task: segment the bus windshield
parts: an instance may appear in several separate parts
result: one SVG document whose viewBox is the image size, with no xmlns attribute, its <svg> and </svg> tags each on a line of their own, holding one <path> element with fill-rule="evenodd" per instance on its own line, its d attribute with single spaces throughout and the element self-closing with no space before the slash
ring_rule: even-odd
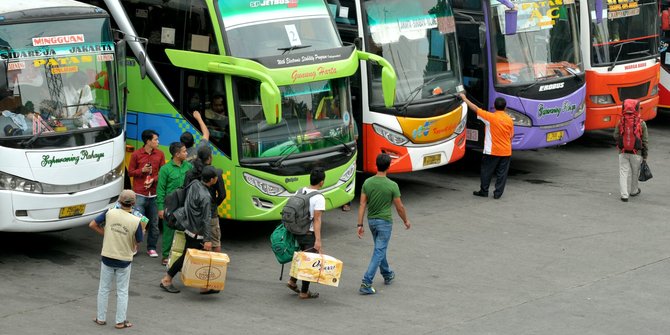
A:
<svg viewBox="0 0 670 335">
<path fill-rule="evenodd" d="M 491 8 L 493 15 L 493 22 L 490 26 L 493 40 L 492 47 L 495 57 L 496 85 L 515 85 L 533 83 L 539 80 L 575 75 L 583 72 L 583 63 L 580 57 L 575 5 L 564 2 L 522 0 L 515 2 L 518 12 L 516 32 L 512 34 L 505 34 L 505 12 L 508 8 L 497 1 L 491 1 Z"/>
<path fill-rule="evenodd" d="M 231 55 L 236 57 L 253 59 L 288 54 L 295 50 L 302 52 L 342 47 L 341 43 L 328 12 L 322 1 L 314 0 L 301 0 L 298 7 L 297 1 L 294 7 L 290 4 L 272 4 L 272 2 L 263 2 L 253 1 L 251 8 L 249 2 L 237 1 L 219 1 L 220 11 L 224 14 L 222 19 L 227 38 L 227 46 Z"/>
<path fill-rule="evenodd" d="M 442 93 L 455 93 L 456 87 L 461 85 L 460 67 L 455 36 L 455 23 L 451 8 L 446 0 L 437 1 L 433 0 L 406 1 L 402 0 L 373 0 L 364 2 L 364 11 L 370 29 L 366 30 L 369 51 L 385 58 L 395 68 L 398 79 L 396 91 L 396 102 L 403 103 L 413 100 L 417 101 L 434 97 Z M 384 106 L 381 86 L 381 67 L 370 65 L 372 77 L 370 83 L 371 105 Z"/>
<path fill-rule="evenodd" d="M 274 125 L 268 125 L 263 118 L 262 106 L 258 95 L 259 85 L 257 81 L 241 78 L 236 80 L 240 99 L 238 114 L 239 133 L 242 150 L 241 158 L 263 158 L 289 155 L 336 147 L 341 147 L 346 143 L 354 142 L 354 126 L 350 110 L 350 100 L 347 79 L 338 79 L 285 86 L 279 87 L 282 94 L 282 121 Z"/>
<path fill-rule="evenodd" d="M 7 86 L 0 88 L 0 138 L 16 137 L 22 139 L 44 137 L 86 131 L 98 128 L 110 128 L 117 134 L 120 130 L 119 126 L 124 118 L 118 113 L 115 99 L 110 90 L 110 85 L 115 85 L 113 79 L 114 46 L 110 32 L 100 28 L 108 25 L 105 18 L 72 21 L 44 22 L 0 26 L 0 57 L 6 70 L 6 81 L 1 81 Z M 102 137 L 96 137 L 96 141 L 105 139 Z"/>
<path fill-rule="evenodd" d="M 641 0 L 629 3 L 608 5 L 605 1 L 602 7 L 600 23 L 596 14 L 595 0 L 588 0 L 589 10 L 592 61 L 593 65 L 610 65 L 614 63 L 628 62 L 657 56 L 658 52 L 658 2 L 654 0 Z"/>
</svg>

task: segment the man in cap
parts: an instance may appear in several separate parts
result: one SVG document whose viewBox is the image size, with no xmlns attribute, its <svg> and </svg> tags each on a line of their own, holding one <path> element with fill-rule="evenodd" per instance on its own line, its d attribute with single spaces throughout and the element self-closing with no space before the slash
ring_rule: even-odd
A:
<svg viewBox="0 0 670 335">
<path fill-rule="evenodd" d="M 141 218 L 132 214 L 132 208 L 136 201 L 136 194 L 131 190 L 123 190 L 119 196 L 120 208 L 113 208 L 102 213 L 88 224 L 91 229 L 103 236 L 100 281 L 97 300 L 97 315 L 94 322 L 99 325 L 105 325 L 108 297 L 113 282 L 116 281 L 117 299 L 117 306 L 115 324 L 115 328 L 119 329 L 132 327 L 132 323 L 126 321 L 126 314 L 128 302 L 128 290 L 133 256 L 135 245 L 143 240 L 143 230 L 140 222 Z"/>
<path fill-rule="evenodd" d="M 205 166 L 202 170 L 200 178 L 200 182 L 193 183 L 188 189 L 185 202 L 186 215 L 187 219 L 184 223 L 185 245 L 185 249 L 195 249 L 212 251 L 212 233 L 210 224 L 211 220 L 211 196 L 209 188 L 217 182 L 218 176 L 216 169 L 211 166 Z M 160 287 L 170 293 L 179 293 L 180 291 L 172 285 L 172 279 L 182 268 L 186 253 L 185 251 L 171 266 L 161 281 Z M 218 291 L 204 289 L 200 292 L 204 294 L 215 293 Z"/>
</svg>

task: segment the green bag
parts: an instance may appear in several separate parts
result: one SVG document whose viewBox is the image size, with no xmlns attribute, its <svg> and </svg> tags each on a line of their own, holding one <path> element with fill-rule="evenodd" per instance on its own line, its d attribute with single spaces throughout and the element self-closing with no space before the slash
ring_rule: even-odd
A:
<svg viewBox="0 0 670 335">
<path fill-rule="evenodd" d="M 288 263 L 292 261 L 294 252 L 298 251 L 299 247 L 296 242 L 294 235 L 286 229 L 283 223 L 280 223 L 272 233 L 270 239 L 272 251 L 273 251 L 277 260 L 282 266 L 280 277 L 282 281 L 284 264 Z"/>
</svg>

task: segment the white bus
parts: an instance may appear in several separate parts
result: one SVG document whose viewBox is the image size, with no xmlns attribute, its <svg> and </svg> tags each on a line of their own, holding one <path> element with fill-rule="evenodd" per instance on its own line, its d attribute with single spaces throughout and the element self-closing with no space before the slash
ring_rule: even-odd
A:
<svg viewBox="0 0 670 335">
<path fill-rule="evenodd" d="M 115 44 L 108 14 L 100 8 L 69 0 L 15 0 L 0 1 L 0 231 L 33 232 L 61 230 L 85 224 L 115 201 L 124 184 L 125 116 L 125 42 Z"/>
</svg>

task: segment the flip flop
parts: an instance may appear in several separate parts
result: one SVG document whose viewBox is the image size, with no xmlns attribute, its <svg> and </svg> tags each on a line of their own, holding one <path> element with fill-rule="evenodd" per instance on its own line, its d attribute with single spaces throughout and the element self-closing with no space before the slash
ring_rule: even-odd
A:
<svg viewBox="0 0 670 335">
<path fill-rule="evenodd" d="M 133 324 L 126 320 L 125 321 L 121 323 L 117 323 L 115 326 L 116 329 L 120 329 L 129 328 L 133 326 Z"/>
<path fill-rule="evenodd" d="M 295 285 L 290 284 L 292 283 L 287 283 L 286 286 L 290 289 L 296 293 L 300 294 L 300 290 L 298 288 L 297 284 Z"/>
<path fill-rule="evenodd" d="M 181 291 L 175 287 L 171 284 L 166 286 L 161 282 L 160 285 L 161 288 L 166 291 L 170 293 L 178 293 Z"/>
<path fill-rule="evenodd" d="M 101 321 L 96 318 L 96 319 L 93 320 L 93 322 L 94 322 L 98 325 L 102 326 L 106 325 L 106 321 Z"/>
<path fill-rule="evenodd" d="M 208 289 L 210 290 L 205 291 L 201 291 L 200 294 L 205 295 L 212 294 L 216 294 L 220 293 L 220 290 Z"/>
<path fill-rule="evenodd" d="M 308 291 L 304 297 L 301 292 L 300 296 L 299 294 L 299 299 L 314 299 L 319 297 L 319 293 L 318 292 L 314 292 Z"/>
</svg>

